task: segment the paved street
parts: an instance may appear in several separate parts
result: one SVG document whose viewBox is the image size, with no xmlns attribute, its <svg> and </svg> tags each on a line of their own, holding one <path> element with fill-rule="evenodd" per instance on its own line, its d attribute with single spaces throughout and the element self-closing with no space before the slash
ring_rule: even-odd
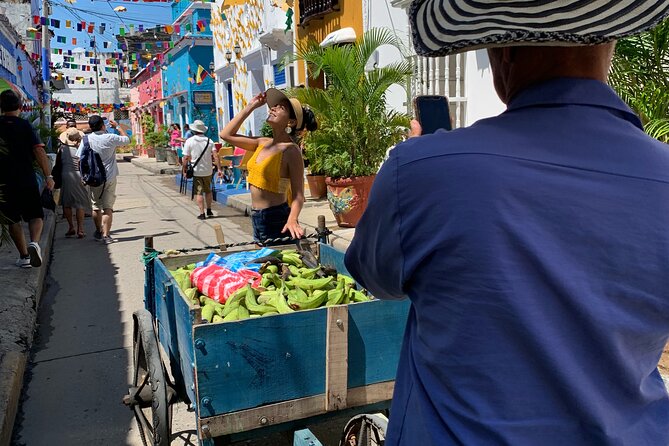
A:
<svg viewBox="0 0 669 446">
<path fill-rule="evenodd" d="M 58 222 L 46 292 L 38 316 L 38 328 L 24 391 L 22 406 L 16 422 L 14 437 L 15 444 L 31 446 L 50 445 L 142 445 L 130 411 L 120 401 L 126 392 L 131 372 L 132 330 L 132 312 L 142 307 L 144 278 L 142 265 L 139 260 L 145 235 L 154 235 L 156 249 L 202 246 L 216 242 L 212 224 L 222 224 L 228 242 L 250 240 L 250 221 L 237 210 L 214 205 L 214 212 L 220 217 L 202 222 L 196 219 L 196 206 L 190 199 L 180 195 L 168 178 L 155 176 L 128 163 L 119 163 L 121 174 L 118 184 L 116 210 L 112 234 L 119 242 L 108 246 L 93 242 L 93 220 L 87 219 L 87 237 L 83 240 L 63 238 L 67 228 L 65 221 Z M 186 445 L 195 440 L 193 414 L 186 412 L 183 403 L 175 407 L 173 431 L 179 435 L 173 444 Z"/>
</svg>

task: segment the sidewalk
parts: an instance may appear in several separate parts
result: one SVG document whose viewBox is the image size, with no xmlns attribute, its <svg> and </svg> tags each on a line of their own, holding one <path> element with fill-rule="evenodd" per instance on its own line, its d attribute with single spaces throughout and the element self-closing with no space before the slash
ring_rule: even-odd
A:
<svg viewBox="0 0 669 446">
<path fill-rule="evenodd" d="M 55 227 L 55 214 L 45 210 L 44 226 L 40 243 L 43 261 L 42 267 L 25 269 L 14 266 L 18 255 L 12 241 L 0 246 L 0 287 L 3 291 L 0 303 L 0 446 L 9 445 L 22 387 L 25 369 L 33 339 L 35 329 L 37 309 L 45 287 L 45 278 L 50 262 L 51 249 Z"/>
<path fill-rule="evenodd" d="M 319 214 L 325 216 L 326 226 L 333 232 L 329 239 L 335 248 L 346 250 L 355 234 L 355 228 L 339 228 L 333 214 L 326 199 L 316 200 L 307 198 L 300 216 L 300 222 L 305 228 L 308 234 L 314 232 L 317 227 Z M 232 189 L 227 191 L 217 191 L 215 201 L 243 211 L 247 215 L 251 215 L 251 200 L 250 193 Z M 123 156 L 126 161 L 130 160 L 132 164 L 156 174 L 174 175 L 180 172 L 179 168 L 164 162 L 156 162 L 155 158 Z M 309 196 L 308 186 L 305 181 L 305 196 Z M 178 187 L 179 181 L 179 176 L 175 180 Z"/>
</svg>

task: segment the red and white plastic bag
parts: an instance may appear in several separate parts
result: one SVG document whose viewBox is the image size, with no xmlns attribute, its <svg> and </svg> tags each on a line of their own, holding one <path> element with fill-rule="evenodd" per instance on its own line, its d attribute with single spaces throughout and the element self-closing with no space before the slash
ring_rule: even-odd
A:
<svg viewBox="0 0 669 446">
<path fill-rule="evenodd" d="M 223 304 L 234 292 L 250 283 L 255 287 L 259 287 L 262 277 L 260 274 L 254 271 L 246 270 L 241 270 L 237 272 L 233 272 L 223 267 L 213 264 L 208 266 L 195 268 L 191 275 L 191 283 L 203 294 Z"/>
</svg>

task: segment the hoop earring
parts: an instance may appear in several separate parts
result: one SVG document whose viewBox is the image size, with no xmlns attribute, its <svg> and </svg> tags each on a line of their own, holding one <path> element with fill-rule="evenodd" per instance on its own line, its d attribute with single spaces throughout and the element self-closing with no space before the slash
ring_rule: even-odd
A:
<svg viewBox="0 0 669 446">
<path fill-rule="evenodd" d="M 286 132 L 286 133 L 290 135 L 293 131 L 292 127 L 288 126 L 288 128 L 287 126 L 285 130 Z"/>
</svg>

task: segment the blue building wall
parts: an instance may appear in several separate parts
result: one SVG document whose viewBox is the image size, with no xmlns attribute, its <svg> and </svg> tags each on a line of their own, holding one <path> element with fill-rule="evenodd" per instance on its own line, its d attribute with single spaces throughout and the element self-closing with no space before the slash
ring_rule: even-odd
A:
<svg viewBox="0 0 669 446">
<path fill-rule="evenodd" d="M 181 123 L 182 118 L 185 123 L 190 123 L 197 119 L 202 120 L 209 129 L 207 135 L 214 140 L 218 141 L 218 132 L 214 97 L 214 80 L 208 75 L 199 86 L 195 82 L 198 66 L 202 66 L 207 72 L 213 59 L 212 45 L 201 46 L 187 47 L 174 54 L 168 61 L 167 69 L 163 71 L 163 96 L 168 97 L 176 93 L 185 91 L 185 116 L 182 116 L 182 109 L 183 105 L 180 101 L 180 95 L 166 100 L 165 113 L 171 115 L 171 122 Z M 194 97 L 196 92 L 211 92 L 212 104 L 195 104 Z M 193 79 L 192 83 L 189 78 Z"/>
<path fill-rule="evenodd" d="M 0 45 L 4 50 L 4 51 L 10 55 L 12 60 L 8 61 L 9 63 L 16 64 L 15 46 L 16 42 L 11 41 L 0 31 Z M 9 65 L 5 67 L 0 58 L 0 78 L 6 79 L 14 84 L 18 83 L 17 82 L 16 76 Z"/>
<path fill-rule="evenodd" d="M 16 46 L 17 42 L 7 37 L 4 33 L 0 32 L 0 45 L 3 49 L 5 56 L 4 60 L 0 58 L 0 78 L 8 80 L 23 90 L 32 101 L 39 101 L 37 86 L 32 80 L 37 77 L 37 73 L 28 54 Z"/>
</svg>

